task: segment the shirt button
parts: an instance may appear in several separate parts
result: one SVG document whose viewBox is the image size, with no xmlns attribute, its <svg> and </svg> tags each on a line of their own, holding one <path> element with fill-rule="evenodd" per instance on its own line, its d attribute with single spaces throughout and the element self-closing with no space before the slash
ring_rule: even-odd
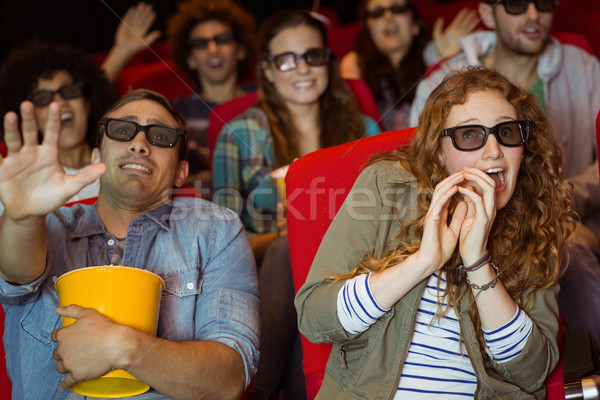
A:
<svg viewBox="0 0 600 400">
<path fill-rule="evenodd" d="M 54 275 L 53 277 L 52 275 L 52 281 L 55 283 L 57 281 L 58 277 Z"/>
<path fill-rule="evenodd" d="M 190 281 L 187 285 L 187 289 L 190 290 L 194 288 L 194 284 L 191 282 Z"/>
<path fill-rule="evenodd" d="M 109 246 L 113 246 L 115 243 L 116 242 L 112 239 L 109 239 L 111 240 L 107 240 L 109 241 L 107 242 Z"/>
</svg>

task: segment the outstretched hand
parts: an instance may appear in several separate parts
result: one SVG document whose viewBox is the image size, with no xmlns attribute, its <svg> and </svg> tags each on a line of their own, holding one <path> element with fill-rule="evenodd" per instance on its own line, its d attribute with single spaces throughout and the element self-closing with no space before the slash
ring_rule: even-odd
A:
<svg viewBox="0 0 600 400">
<path fill-rule="evenodd" d="M 161 32 L 157 30 L 149 32 L 150 29 L 156 18 L 156 14 L 151 4 L 142 2 L 129 8 L 117 28 L 114 39 L 116 47 L 120 48 L 122 51 L 132 55 L 154 43 L 160 37 Z"/>
<path fill-rule="evenodd" d="M 18 116 L 13 112 L 7 113 L 4 118 L 4 136 L 7 149 L 7 157 L 0 157 L 0 200 L 4 205 L 6 215 L 15 220 L 36 216 L 43 216 L 63 205 L 70 198 L 99 177 L 106 169 L 105 164 L 96 164 L 89 167 L 77 175 L 66 175 L 59 161 L 58 147 L 61 124 L 60 106 L 56 103 L 52 103 L 49 107 L 49 117 L 46 125 L 42 144 L 38 144 L 38 129 L 33 104 L 28 101 L 24 101 L 20 108 L 22 119 L 22 136 L 19 130 Z"/>
<path fill-rule="evenodd" d="M 444 30 L 444 18 L 440 17 L 435 22 L 432 31 L 432 37 L 438 57 L 442 59 L 455 55 L 461 51 L 460 40 L 466 35 L 475 29 L 479 21 L 478 14 L 476 10 L 465 7 L 459 11 L 450 24 Z"/>
</svg>

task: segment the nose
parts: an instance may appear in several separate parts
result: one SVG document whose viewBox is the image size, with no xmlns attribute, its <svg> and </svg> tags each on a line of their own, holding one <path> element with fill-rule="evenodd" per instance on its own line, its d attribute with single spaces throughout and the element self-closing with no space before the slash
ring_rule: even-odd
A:
<svg viewBox="0 0 600 400">
<path fill-rule="evenodd" d="M 489 135 L 484 147 L 483 156 L 482 154 L 483 159 L 489 159 L 493 160 L 498 159 L 503 157 L 503 153 L 501 147 L 501 146 L 494 135 Z"/>
<path fill-rule="evenodd" d="M 526 13 L 527 17 L 531 19 L 537 19 L 539 15 L 539 11 L 537 9 L 535 5 L 535 2 L 528 2 Z"/>
<path fill-rule="evenodd" d="M 310 71 L 310 67 L 304 58 L 305 57 L 300 57 L 298 61 L 297 71 L 300 73 L 306 73 Z"/>
<path fill-rule="evenodd" d="M 211 39 L 210 41 L 209 39 L 207 46 L 207 50 L 210 52 L 215 52 L 218 50 L 218 46 L 216 42 L 216 41 Z"/>
<path fill-rule="evenodd" d="M 145 132 L 139 131 L 133 140 L 129 142 L 128 152 L 135 154 L 148 156 L 151 152 L 151 146 L 146 139 Z"/>
</svg>

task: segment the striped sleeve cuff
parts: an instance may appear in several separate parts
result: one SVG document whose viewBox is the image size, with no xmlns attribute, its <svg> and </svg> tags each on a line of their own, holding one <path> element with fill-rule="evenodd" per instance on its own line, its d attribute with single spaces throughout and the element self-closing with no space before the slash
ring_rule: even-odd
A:
<svg viewBox="0 0 600 400">
<path fill-rule="evenodd" d="M 487 348 L 487 352 L 494 361 L 498 363 L 505 363 L 515 358 L 521 354 L 523 349 L 532 330 L 532 322 L 529 316 L 518 307 L 513 318 L 507 323 L 501 327 L 491 331 L 483 330 L 484 338 Z"/>
<path fill-rule="evenodd" d="M 337 300 L 337 314 L 341 324 L 347 333 L 354 334 L 365 331 L 383 315 L 390 309 L 384 309 L 379 306 L 371 292 L 369 284 L 369 278 L 371 274 L 362 274 L 346 281 L 338 293 Z"/>
</svg>

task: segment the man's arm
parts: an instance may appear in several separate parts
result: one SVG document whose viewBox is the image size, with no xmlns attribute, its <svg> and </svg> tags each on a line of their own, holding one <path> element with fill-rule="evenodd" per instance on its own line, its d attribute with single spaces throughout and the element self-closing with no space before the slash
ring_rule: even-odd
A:
<svg viewBox="0 0 600 400">
<path fill-rule="evenodd" d="M 77 319 L 75 323 L 67 327 L 52 332 L 52 340 L 57 341 L 58 345 L 54 352 L 54 357 L 57 361 L 56 367 L 59 372 L 68 374 L 61 384 L 61 388 L 67 389 L 77 382 L 98 377 L 112 369 L 123 369 L 161 393 L 174 399 L 239 399 L 245 387 L 245 377 L 244 366 L 241 356 L 233 349 L 221 343 L 208 341 L 178 342 L 161 339 L 133 328 L 113 323 L 110 319 L 92 309 L 72 305 L 58 309 L 59 314 Z"/>
<path fill-rule="evenodd" d="M 58 153 L 58 143 L 61 123 L 60 118 L 60 107 L 55 102 L 50 105 L 49 117 L 42 145 L 38 144 L 38 130 L 33 105 L 29 102 L 22 102 L 21 107 L 22 125 L 23 135 L 19 131 L 19 123 L 17 115 L 13 112 L 6 113 L 4 120 L 5 141 L 7 148 L 7 157 L 0 157 L 0 200 L 6 209 L 0 219 L 0 278 L 12 283 L 22 284 L 30 282 L 41 275 L 45 267 L 47 240 L 45 221 L 46 215 L 59 207 L 82 188 L 97 179 L 105 170 L 104 164 L 98 164 L 75 176 L 67 176 L 59 162 Z"/>
</svg>

